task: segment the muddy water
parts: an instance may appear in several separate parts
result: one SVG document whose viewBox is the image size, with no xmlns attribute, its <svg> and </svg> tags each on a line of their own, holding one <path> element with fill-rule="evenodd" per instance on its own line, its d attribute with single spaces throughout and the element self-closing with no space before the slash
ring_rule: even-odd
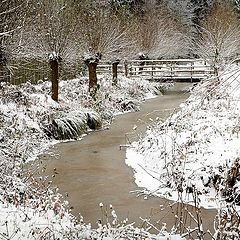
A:
<svg viewBox="0 0 240 240">
<path fill-rule="evenodd" d="M 46 174 L 52 175 L 56 171 L 53 183 L 59 187 L 61 193 L 67 193 L 70 204 L 73 208 L 73 213 L 77 215 L 79 212 L 84 218 L 85 222 L 91 222 L 94 226 L 96 221 L 103 218 L 102 208 L 101 210 L 98 203 L 102 202 L 106 206 L 113 205 L 120 219 L 128 218 L 130 221 L 134 221 L 139 225 L 143 222 L 139 219 L 139 215 L 144 218 L 151 216 L 152 222 L 159 220 L 160 223 L 165 222 L 171 226 L 174 222 L 174 216 L 171 210 L 168 206 L 170 202 L 163 199 L 153 198 L 144 199 L 144 196 L 137 197 L 135 193 L 130 192 L 138 189 L 134 181 L 132 170 L 125 165 L 125 151 L 124 146 L 121 150 L 119 146 L 127 144 L 146 130 L 146 126 L 151 122 L 150 118 L 155 119 L 156 117 L 165 118 L 185 100 L 188 96 L 185 90 L 189 85 L 185 83 L 177 83 L 174 88 L 167 92 L 162 96 L 146 101 L 141 107 L 141 111 L 118 116 L 108 130 L 95 132 L 90 134 L 80 141 L 62 143 L 55 146 L 53 151 L 59 154 L 59 158 L 53 158 L 43 159 L 46 166 Z M 203 210 L 202 215 L 206 226 L 211 226 L 215 211 Z M 132 133 L 134 125 L 138 126 L 136 133 Z M 160 211 L 160 205 L 164 205 L 165 209 Z"/>
</svg>

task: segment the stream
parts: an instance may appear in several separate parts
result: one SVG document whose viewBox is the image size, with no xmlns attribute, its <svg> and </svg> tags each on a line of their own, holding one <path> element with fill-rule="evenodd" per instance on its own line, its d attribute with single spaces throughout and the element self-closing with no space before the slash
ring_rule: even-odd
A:
<svg viewBox="0 0 240 240">
<path fill-rule="evenodd" d="M 174 223 L 174 214 L 169 206 L 170 202 L 164 199 L 151 197 L 142 195 L 137 198 L 136 190 L 140 190 L 134 182 L 133 170 L 125 165 L 125 145 L 132 141 L 137 140 L 140 135 L 144 133 L 148 124 L 157 117 L 164 119 L 186 99 L 189 95 L 185 90 L 191 85 L 188 83 L 176 83 L 174 87 L 167 91 L 161 96 L 147 100 L 141 105 L 141 110 L 138 112 L 129 113 L 117 116 L 108 130 L 92 132 L 83 138 L 83 140 L 62 143 L 55 145 L 52 150 L 59 157 L 52 157 L 46 154 L 40 158 L 46 167 L 44 175 L 56 175 L 53 179 L 53 185 L 58 186 L 60 192 L 64 195 L 68 195 L 67 199 L 72 207 L 72 213 L 77 216 L 79 213 L 83 216 L 86 223 L 90 222 L 95 228 L 97 220 L 106 218 L 105 213 L 106 207 L 112 204 L 120 220 L 128 218 L 130 222 L 136 222 L 136 225 L 141 226 L 142 222 L 139 217 L 146 218 L 151 218 L 151 222 L 156 225 L 158 220 L 160 229 L 163 221 L 167 224 L 169 230 Z M 216 211 L 210 210 L 202 209 L 202 216 L 205 226 L 212 226 Z M 103 203 L 104 207 L 100 208 L 98 203 Z M 132 129 L 137 124 L 137 131 Z"/>
</svg>

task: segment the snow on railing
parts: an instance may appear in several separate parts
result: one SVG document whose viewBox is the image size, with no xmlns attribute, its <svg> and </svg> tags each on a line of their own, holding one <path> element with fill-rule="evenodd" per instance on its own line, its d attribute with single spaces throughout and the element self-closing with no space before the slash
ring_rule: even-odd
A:
<svg viewBox="0 0 240 240">
<path fill-rule="evenodd" d="M 124 64 L 119 64 L 118 69 L 119 73 L 123 73 L 129 77 L 144 77 L 152 79 L 173 79 L 171 80 L 178 79 L 190 79 L 191 81 L 194 79 L 203 79 L 213 75 L 214 73 L 213 69 L 207 62 L 202 59 L 168 59 L 166 60 L 129 60 L 124 62 Z M 110 73 L 112 70 L 112 65 L 106 63 L 100 62 L 97 69 L 98 73 Z"/>
</svg>

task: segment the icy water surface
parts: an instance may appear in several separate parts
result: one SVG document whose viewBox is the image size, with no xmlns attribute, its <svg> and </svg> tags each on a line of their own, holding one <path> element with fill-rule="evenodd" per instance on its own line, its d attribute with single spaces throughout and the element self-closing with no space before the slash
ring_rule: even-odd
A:
<svg viewBox="0 0 240 240">
<path fill-rule="evenodd" d="M 141 111 L 117 116 L 109 130 L 94 132 L 85 137 L 80 141 L 62 143 L 55 146 L 53 150 L 60 155 L 57 159 L 46 155 L 43 159 L 46 166 L 46 174 L 50 175 L 55 174 L 53 184 L 58 186 L 62 194 L 67 193 L 70 204 L 73 208 L 73 213 L 77 216 L 79 212 L 84 218 L 85 222 L 91 222 L 95 227 L 96 220 L 104 218 L 103 209 L 111 203 L 120 219 L 128 218 L 129 222 L 133 221 L 140 226 L 142 222 L 138 217 L 147 218 L 151 217 L 151 222 L 153 223 L 159 220 L 160 226 L 162 222 L 166 222 L 170 228 L 174 223 L 174 214 L 168 206 L 170 202 L 163 199 L 155 198 L 136 197 L 136 193 L 130 193 L 138 189 L 134 181 L 132 170 L 125 165 L 125 150 L 124 146 L 120 151 L 120 146 L 124 145 L 133 140 L 146 130 L 146 126 L 150 123 L 150 119 L 155 119 L 156 117 L 165 118 L 187 98 L 188 94 L 184 90 L 191 85 L 184 83 L 177 83 L 174 88 L 167 92 L 162 96 L 148 100 L 141 106 Z M 202 216 L 204 220 L 204 225 L 209 227 L 213 225 L 213 219 L 216 211 L 202 210 Z M 134 125 L 138 125 L 136 133 L 132 134 Z M 165 210 L 160 210 L 160 205 L 166 206 Z M 99 207 L 100 202 L 104 203 L 104 208 Z"/>
</svg>

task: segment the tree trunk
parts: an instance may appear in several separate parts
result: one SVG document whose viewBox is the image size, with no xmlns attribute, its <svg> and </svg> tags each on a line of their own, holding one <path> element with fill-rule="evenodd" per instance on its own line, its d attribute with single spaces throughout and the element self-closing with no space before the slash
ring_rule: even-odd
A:
<svg viewBox="0 0 240 240">
<path fill-rule="evenodd" d="M 7 66 L 7 60 L 5 56 L 4 55 L 4 50 L 3 52 L 1 45 L 0 48 L 0 82 L 10 82 L 10 72 Z"/>
<path fill-rule="evenodd" d="M 88 68 L 89 74 L 89 92 L 92 93 L 96 93 L 97 89 L 97 74 L 96 69 L 97 71 L 97 65 L 98 63 L 94 61 L 95 62 L 85 62 Z"/>
<path fill-rule="evenodd" d="M 0 46 L 0 82 L 4 81 L 4 62 L 3 53 L 1 45 Z"/>
<path fill-rule="evenodd" d="M 219 52 L 217 48 L 215 50 L 214 65 L 214 74 L 217 79 L 218 83 L 220 83 L 219 76 L 219 62 L 220 64 L 219 56 Z"/>
<path fill-rule="evenodd" d="M 4 82 L 5 80 L 5 71 L 3 62 L 2 62 L 0 58 L 0 82 Z M 1 59 L 1 55 L 0 57 Z"/>
<path fill-rule="evenodd" d="M 101 54 L 99 53 L 97 53 L 94 57 L 94 55 L 87 58 L 84 61 L 88 68 L 89 76 L 89 89 L 90 95 L 94 96 L 97 91 L 98 87 L 97 80 L 97 66 L 101 58 Z"/>
<path fill-rule="evenodd" d="M 120 61 L 118 60 L 114 61 L 112 63 L 112 69 L 113 81 L 113 85 L 116 85 L 117 83 L 117 78 L 118 72 L 117 68 Z"/>
<path fill-rule="evenodd" d="M 124 67 L 125 77 L 128 77 L 128 64 L 126 60 L 124 63 Z"/>
<path fill-rule="evenodd" d="M 50 60 L 49 64 L 50 62 L 51 74 L 52 90 L 52 98 L 54 101 L 58 101 L 58 88 L 59 72 L 59 64 L 57 60 Z"/>
</svg>

